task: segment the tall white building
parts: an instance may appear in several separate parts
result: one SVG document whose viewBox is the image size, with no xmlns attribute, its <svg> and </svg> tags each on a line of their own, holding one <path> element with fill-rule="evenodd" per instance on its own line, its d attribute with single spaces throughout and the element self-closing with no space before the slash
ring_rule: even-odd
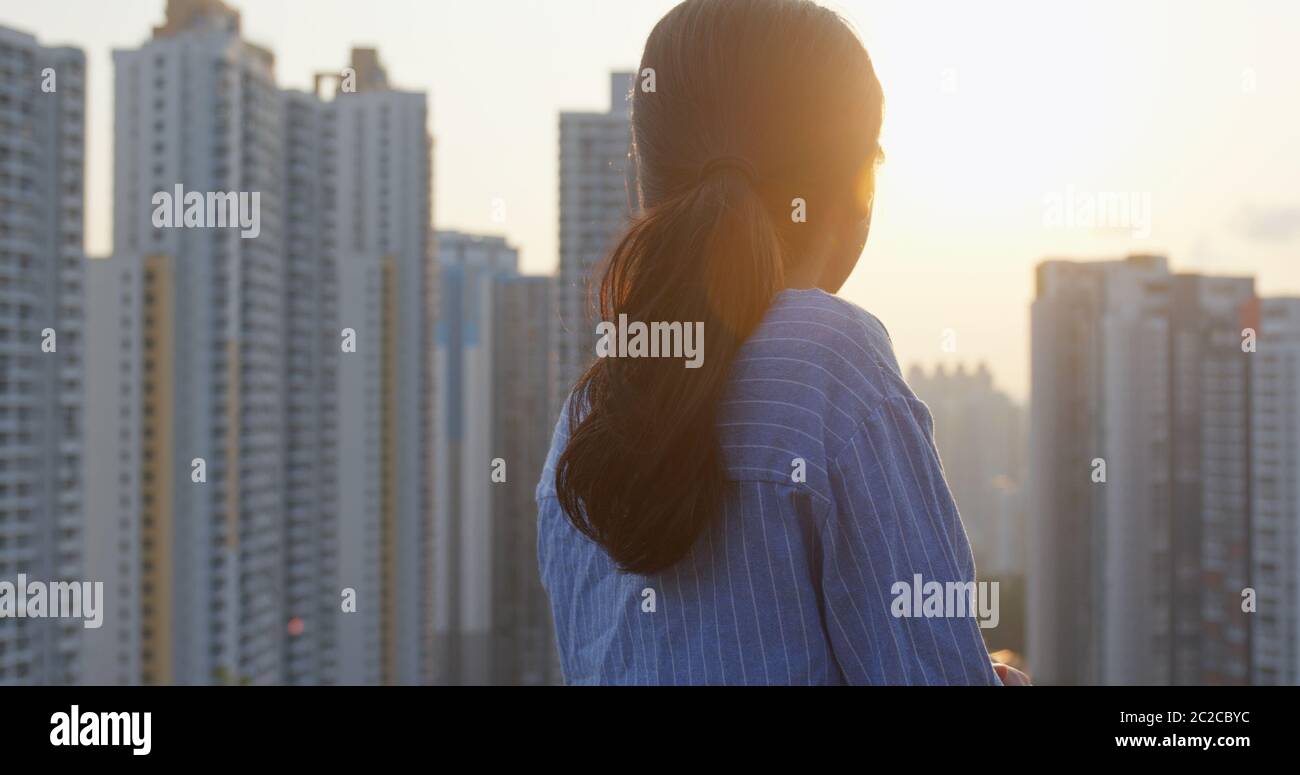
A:
<svg viewBox="0 0 1300 775">
<path fill-rule="evenodd" d="M 430 241 L 432 204 L 432 151 L 426 94 L 393 89 L 373 49 L 354 49 L 350 66 L 356 89 L 349 92 L 346 79 L 327 108 L 325 167 L 329 248 L 336 252 L 339 327 L 356 332 L 356 351 L 342 354 L 338 367 L 338 452 L 336 473 L 339 496 L 338 559 L 339 585 L 358 592 L 359 610 L 338 620 L 339 682 L 424 684 L 433 681 L 433 490 L 433 357 L 431 336 L 437 275 Z"/>
<path fill-rule="evenodd" d="M 1046 683 L 1238 683 L 1247 681 L 1249 621 L 1240 610 L 1240 591 L 1246 585 L 1249 500 L 1249 362 L 1241 347 L 1241 318 L 1255 298 L 1251 279 L 1171 274 L 1163 257 L 1133 256 L 1121 261 L 1087 262 L 1048 261 L 1039 266 L 1032 315 L 1032 382 L 1030 447 L 1028 659 L 1037 679 Z"/>
<path fill-rule="evenodd" d="M 120 606 L 117 637 L 104 632 L 88 643 L 88 680 L 157 683 L 275 683 L 282 677 L 287 615 L 283 588 L 285 431 L 285 369 L 282 112 L 270 53 L 240 39 L 238 14 L 217 1 L 170 0 L 166 21 L 140 49 L 115 51 L 114 256 L 93 269 L 91 344 L 98 367 L 91 373 L 92 410 L 101 412 L 88 452 L 87 475 L 98 506 L 88 517 L 90 572 L 112 580 L 110 595 Z M 258 193 L 258 234 L 244 238 L 239 227 L 158 228 L 154 220 L 158 192 L 174 193 L 178 185 L 197 196 L 218 192 Z"/>
<path fill-rule="evenodd" d="M 430 154 L 426 95 L 392 89 L 373 49 L 357 49 L 333 96 L 276 89 L 271 54 L 239 38 L 239 15 L 218 0 L 169 0 L 167 22 L 138 50 L 116 52 L 115 256 L 92 267 L 93 357 L 90 400 L 96 432 L 86 476 L 101 508 L 91 518 L 93 568 L 111 581 L 120 616 L 88 649 L 91 681 L 130 683 L 426 683 L 432 679 L 431 560 L 431 379 Z M 153 196 L 179 184 L 185 192 L 259 194 L 259 228 L 244 237 L 240 228 L 155 226 Z"/>
<path fill-rule="evenodd" d="M 588 292 L 590 282 L 600 280 L 592 273 L 615 243 L 638 204 L 634 170 L 630 158 L 630 96 L 635 76 L 631 73 L 612 73 L 610 80 L 610 110 L 606 112 L 565 112 L 560 115 L 559 176 L 560 180 L 559 227 L 560 251 L 556 309 L 559 321 L 553 332 L 553 348 L 558 359 L 552 404 L 556 412 L 569 391 L 594 355 L 594 318 Z"/>
<path fill-rule="evenodd" d="M 40 46 L 33 36 L 0 26 L 0 581 L 17 585 L 19 574 L 34 582 L 77 581 L 84 579 L 81 561 L 83 488 L 81 466 L 83 447 L 83 250 L 85 57 L 77 48 Z M 0 684 L 70 683 L 81 677 L 78 657 L 82 626 L 81 620 L 0 617 Z"/>
<path fill-rule="evenodd" d="M 1262 298 L 1257 324 L 1257 350 L 1251 355 L 1253 408 L 1252 433 L 1252 497 L 1251 584 L 1257 596 L 1252 641 L 1255 684 L 1300 685 L 1300 574 L 1300 298 Z"/>
<path fill-rule="evenodd" d="M 1027 656 L 1037 681 L 1048 683 L 1155 682 L 1166 682 L 1167 669 L 1155 663 L 1168 643 L 1166 616 L 1149 607 L 1156 600 L 1162 612 L 1168 607 L 1168 509 L 1167 409 L 1168 271 L 1164 258 L 1151 257 L 1117 262 L 1047 262 L 1039 266 L 1037 295 L 1032 308 L 1032 385 L 1030 431 L 1029 567 Z M 1103 643 L 1116 624 L 1128 625 L 1132 644 L 1160 643 L 1159 648 L 1109 650 Z M 1121 659 L 1131 666 L 1115 677 L 1113 663 Z M 1106 482 L 1094 482 L 1104 464 Z"/>
</svg>

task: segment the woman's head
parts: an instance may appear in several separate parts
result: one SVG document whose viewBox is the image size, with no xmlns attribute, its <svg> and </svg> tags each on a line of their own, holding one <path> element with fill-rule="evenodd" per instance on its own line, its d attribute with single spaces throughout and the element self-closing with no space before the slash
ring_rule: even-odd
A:
<svg viewBox="0 0 1300 775">
<path fill-rule="evenodd" d="M 598 292 L 600 319 L 704 325 L 704 358 L 701 368 L 685 369 L 681 360 L 658 358 L 600 358 L 578 380 L 570 406 L 570 439 L 557 468 L 557 494 L 576 527 L 603 546 L 625 571 L 654 572 L 679 560 L 720 507 L 727 480 L 714 430 L 715 412 L 735 355 L 781 288 L 817 286 L 833 292 L 847 279 L 863 247 L 869 226 L 883 105 L 880 88 L 865 48 L 841 18 L 807 0 L 687 0 L 663 17 L 648 37 L 632 102 L 632 134 L 641 209 L 605 262 Z"/>
<path fill-rule="evenodd" d="M 752 164 L 757 192 L 781 239 L 787 270 L 800 270 L 804 264 L 829 258 L 837 273 L 816 284 L 831 292 L 837 291 L 859 256 L 869 220 L 883 104 L 881 91 L 867 52 L 850 27 L 833 11 L 803 0 L 697 0 L 681 3 L 660 20 L 647 39 L 640 71 L 654 70 L 655 92 L 634 88 L 632 103 L 634 151 L 642 204 L 650 210 L 699 185 L 698 173 L 709 161 L 734 156 Z M 795 199 L 804 201 L 806 220 L 797 217 Z"/>
</svg>

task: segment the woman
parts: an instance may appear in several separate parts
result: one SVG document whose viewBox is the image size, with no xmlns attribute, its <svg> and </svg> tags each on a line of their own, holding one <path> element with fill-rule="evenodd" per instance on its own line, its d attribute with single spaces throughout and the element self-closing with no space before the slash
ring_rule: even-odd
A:
<svg viewBox="0 0 1300 775">
<path fill-rule="evenodd" d="M 678 324 L 687 332 L 702 322 L 703 358 L 633 357 L 601 341 L 598 357 L 578 382 L 558 424 L 539 490 L 539 561 L 551 604 L 567 683 L 998 684 L 975 619 L 895 615 L 899 583 L 973 581 L 972 555 L 933 446 L 928 412 L 903 381 L 885 329 L 873 316 L 835 296 L 864 248 L 870 222 L 883 100 L 868 54 L 842 18 L 806 0 L 688 0 L 667 13 L 647 39 L 632 105 L 633 143 L 641 210 L 606 261 L 598 293 L 601 320 Z"/>
</svg>

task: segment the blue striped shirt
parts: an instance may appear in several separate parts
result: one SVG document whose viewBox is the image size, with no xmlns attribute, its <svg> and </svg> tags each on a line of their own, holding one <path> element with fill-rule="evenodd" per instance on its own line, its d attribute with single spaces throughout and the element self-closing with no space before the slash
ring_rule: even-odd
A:
<svg viewBox="0 0 1300 775">
<path fill-rule="evenodd" d="M 687 555 L 672 568 L 649 576 L 621 573 L 605 552 L 572 527 L 555 496 L 554 467 L 567 441 L 567 420 L 562 411 L 538 489 L 538 549 L 542 579 L 550 599 L 565 681 L 572 684 L 998 684 L 975 617 L 894 616 L 895 583 L 974 581 L 973 556 L 934 447 L 929 411 L 903 381 L 886 331 L 877 319 L 850 303 L 818 290 L 782 291 L 737 356 L 718 416 L 717 431 L 730 481 L 721 512 Z"/>
</svg>

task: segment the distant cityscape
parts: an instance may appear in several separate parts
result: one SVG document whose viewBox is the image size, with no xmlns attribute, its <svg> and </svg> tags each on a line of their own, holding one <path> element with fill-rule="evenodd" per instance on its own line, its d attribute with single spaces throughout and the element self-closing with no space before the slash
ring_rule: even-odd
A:
<svg viewBox="0 0 1300 775">
<path fill-rule="evenodd" d="M 392 85 L 377 50 L 357 47 L 338 72 L 315 73 L 313 92 L 278 88 L 273 53 L 241 38 L 240 14 L 220 0 L 168 0 L 166 18 L 138 48 L 114 51 L 113 252 L 100 258 L 84 255 L 85 54 L 0 25 L 0 579 L 96 580 L 106 589 L 102 627 L 56 618 L 0 617 L 0 684 L 560 684 L 549 605 L 537 574 L 534 493 L 560 405 L 593 351 L 587 280 L 634 210 L 628 106 L 633 74 L 611 73 L 609 110 L 559 114 L 559 259 L 556 277 L 520 273 L 518 249 L 501 236 L 435 229 L 429 96 Z M 933 413 L 935 441 L 984 579 L 1002 584 L 1002 622 L 984 633 L 990 649 L 1011 651 L 1040 684 L 1300 684 L 1300 298 L 1259 298 L 1252 278 L 1175 273 L 1164 256 L 1133 255 L 1108 261 L 1042 261 L 1032 311 L 1032 386 L 1028 407 L 1013 402 L 982 364 L 908 369 L 907 380 Z M 156 193 L 260 192 L 259 232 L 156 222 Z"/>
<path fill-rule="evenodd" d="M 1029 656 L 1039 676 L 1050 683 L 1161 684 L 1296 684 L 1300 679 L 1297 541 L 1300 518 L 1300 298 L 1258 298 L 1252 278 L 1173 273 L 1164 257 L 1139 255 L 1107 262 L 1048 261 L 1039 266 L 1032 315 L 1032 392 L 1030 418 Z"/>
</svg>

